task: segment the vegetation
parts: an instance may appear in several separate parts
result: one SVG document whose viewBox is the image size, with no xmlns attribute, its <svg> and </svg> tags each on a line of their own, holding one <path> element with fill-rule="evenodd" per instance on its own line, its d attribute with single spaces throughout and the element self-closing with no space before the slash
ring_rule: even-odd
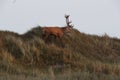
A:
<svg viewBox="0 0 120 80">
<path fill-rule="evenodd" d="M 102 36 L 92 35 L 87 34 L 79 32 L 78 30 L 74 29 L 69 33 L 65 34 L 62 39 L 62 44 L 59 38 L 55 38 L 52 34 L 45 40 L 42 39 L 43 31 L 42 33 L 42 28 L 39 26 L 32 29 L 24 34 L 21 35 L 13 32 L 5 31 L 0 31 L 0 80 L 51 80 L 120 80 L 120 39 L 115 38 L 111 38 L 107 35 L 106 34 Z"/>
</svg>

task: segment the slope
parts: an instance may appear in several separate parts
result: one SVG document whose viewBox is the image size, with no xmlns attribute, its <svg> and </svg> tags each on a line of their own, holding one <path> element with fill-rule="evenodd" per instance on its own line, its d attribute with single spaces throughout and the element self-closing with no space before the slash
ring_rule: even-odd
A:
<svg viewBox="0 0 120 80">
<path fill-rule="evenodd" d="M 58 39 L 55 39 L 52 35 L 48 37 L 46 41 L 43 40 L 42 37 L 43 34 L 42 29 L 40 26 L 38 26 L 25 33 L 21 35 L 17 33 L 6 31 L 0 31 L 0 69 L 2 73 L 5 72 L 12 74 L 12 73 L 16 74 L 20 73 L 19 68 L 20 70 L 31 69 L 38 69 L 38 70 L 49 67 L 49 66 L 55 69 L 57 68 L 61 68 L 70 69 L 73 71 L 79 71 L 77 70 L 84 72 L 96 73 L 107 74 L 115 76 L 115 75 L 118 76 L 120 75 L 120 64 L 119 66 L 120 60 L 120 39 L 115 38 L 111 38 L 107 35 L 99 36 L 95 35 L 91 35 L 79 32 L 78 30 L 74 29 L 69 33 L 63 36 L 63 42 L 61 43 L 62 42 Z M 23 70 L 22 74 L 24 72 Z"/>
</svg>

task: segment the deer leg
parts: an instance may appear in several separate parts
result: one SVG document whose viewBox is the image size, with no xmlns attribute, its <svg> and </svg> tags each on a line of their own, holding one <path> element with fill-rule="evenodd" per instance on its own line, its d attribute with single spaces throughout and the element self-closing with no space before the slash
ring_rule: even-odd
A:
<svg viewBox="0 0 120 80">
<path fill-rule="evenodd" d="M 45 34 L 43 35 L 43 39 L 45 42 L 48 36 L 48 34 Z"/>
<path fill-rule="evenodd" d="M 64 45 L 62 37 L 59 37 L 60 43 L 61 41 L 61 46 L 64 47 Z"/>
</svg>

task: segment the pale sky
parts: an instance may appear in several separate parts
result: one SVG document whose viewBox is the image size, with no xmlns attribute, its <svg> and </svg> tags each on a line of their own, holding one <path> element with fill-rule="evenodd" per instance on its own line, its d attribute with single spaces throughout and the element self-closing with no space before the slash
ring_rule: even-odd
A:
<svg viewBox="0 0 120 80">
<path fill-rule="evenodd" d="M 59 26 L 61 27 L 66 25 L 64 15 L 66 14 L 70 14 L 70 20 L 72 20 L 72 24 L 74 24 L 74 28 L 75 28 L 82 32 L 89 34 L 103 35 L 105 33 L 112 37 L 119 37 L 120 39 L 120 0 L 16 0 L 14 3 L 14 0 L 0 0 L 0 30 L 7 30 L 16 32 L 21 34 L 24 33 L 34 27 L 38 25 L 45 26 Z"/>
</svg>

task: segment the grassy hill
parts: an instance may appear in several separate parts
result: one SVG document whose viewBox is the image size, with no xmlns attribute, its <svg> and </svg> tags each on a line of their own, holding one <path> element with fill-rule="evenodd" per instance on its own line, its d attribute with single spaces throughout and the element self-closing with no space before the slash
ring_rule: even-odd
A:
<svg viewBox="0 0 120 80">
<path fill-rule="evenodd" d="M 25 33 L 21 35 L 17 33 L 6 31 L 0 31 L 0 80 L 51 80 L 120 80 L 120 39 L 115 38 L 111 38 L 107 35 L 106 34 L 102 36 L 92 35 L 87 34 L 79 32 L 78 30 L 74 29 L 69 33 L 63 36 L 62 41 L 63 39 L 62 43 L 59 39 L 55 39 L 52 35 L 50 36 L 45 40 L 42 39 L 43 32 L 40 26 L 38 26 Z"/>
</svg>

